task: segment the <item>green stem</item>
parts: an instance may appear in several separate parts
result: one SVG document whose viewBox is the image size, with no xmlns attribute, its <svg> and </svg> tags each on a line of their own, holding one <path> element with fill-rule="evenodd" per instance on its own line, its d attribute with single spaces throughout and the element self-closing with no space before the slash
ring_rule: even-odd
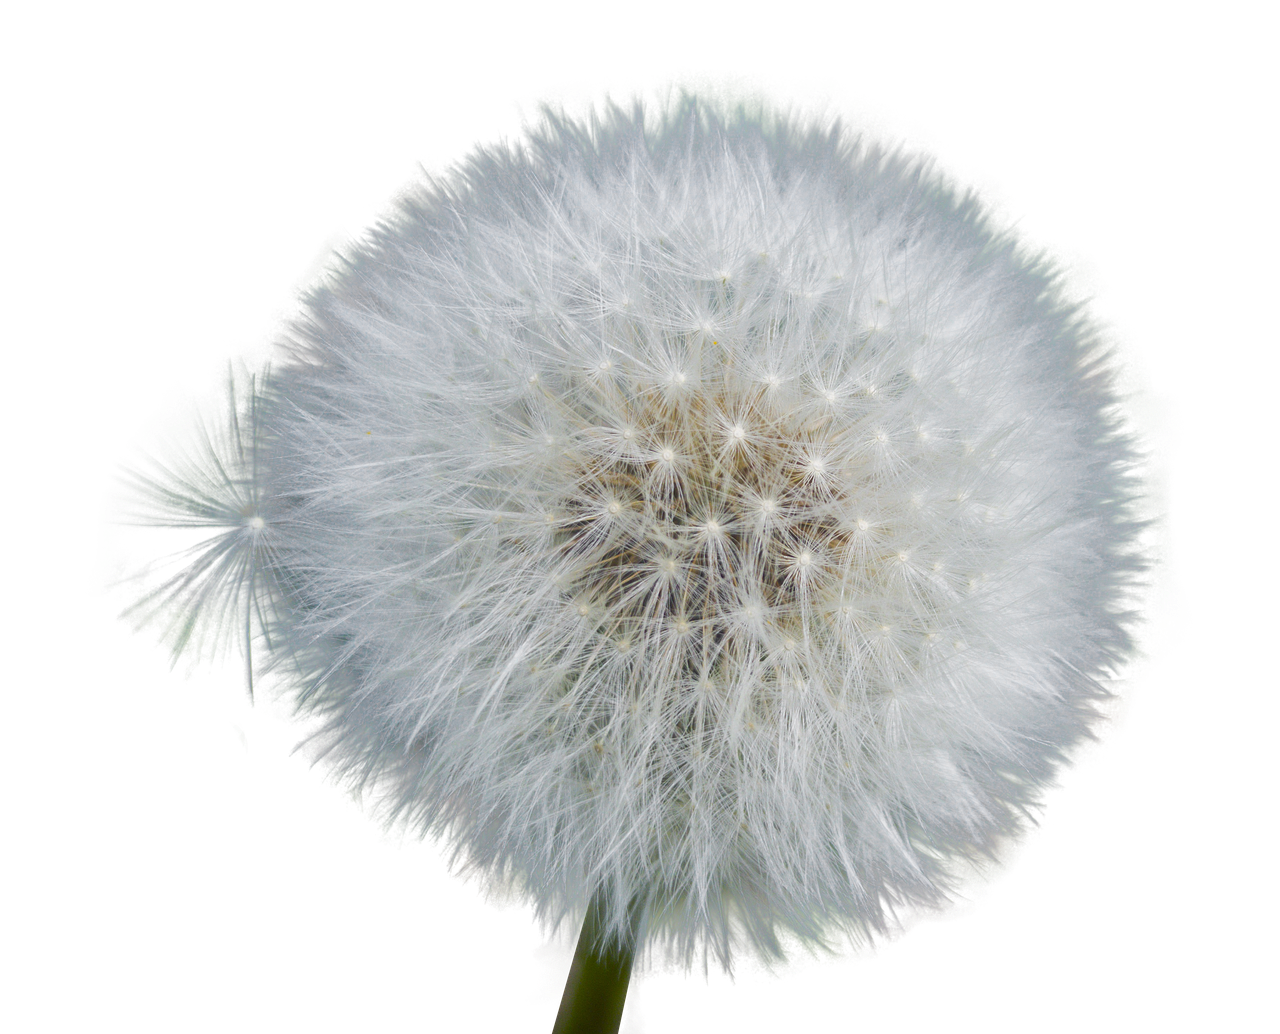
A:
<svg viewBox="0 0 1280 1034">
<path fill-rule="evenodd" d="M 587 911 L 552 1034 L 616 1034 L 620 1024 L 645 904 L 643 894 L 633 898 L 628 908 L 628 924 L 623 939 L 605 942 L 603 917 L 606 895 L 602 888 L 593 896 Z"/>
</svg>

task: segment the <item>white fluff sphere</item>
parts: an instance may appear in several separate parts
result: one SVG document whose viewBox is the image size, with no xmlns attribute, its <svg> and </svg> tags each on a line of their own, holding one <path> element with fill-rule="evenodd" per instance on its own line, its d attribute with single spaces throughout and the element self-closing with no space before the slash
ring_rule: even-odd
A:
<svg viewBox="0 0 1280 1034">
<path fill-rule="evenodd" d="M 308 299 L 282 361 L 254 395 L 252 500 L 235 535 L 253 544 L 255 591 L 275 607 L 265 630 L 273 661 L 292 673 L 302 708 L 324 716 L 324 751 L 342 775 L 380 794 L 394 817 L 449 840 L 472 867 L 520 887 L 552 922 L 574 915 L 603 887 L 615 930 L 635 894 L 649 897 L 650 931 L 686 960 L 703 952 L 727 966 L 743 946 L 776 957 L 786 930 L 813 944 L 839 929 L 857 938 L 887 928 L 895 905 L 944 901 L 956 859 L 989 852 L 1018 825 L 1070 747 L 1088 734 L 1107 676 L 1129 648 L 1125 599 L 1137 568 L 1132 445 L 1119 430 L 1110 370 L 1088 321 L 1062 299 L 1053 268 L 989 226 L 982 208 L 918 162 L 870 148 L 842 131 L 685 101 L 660 114 L 612 109 L 583 123 L 552 115 L 520 145 L 487 149 L 409 195 Z"/>
</svg>

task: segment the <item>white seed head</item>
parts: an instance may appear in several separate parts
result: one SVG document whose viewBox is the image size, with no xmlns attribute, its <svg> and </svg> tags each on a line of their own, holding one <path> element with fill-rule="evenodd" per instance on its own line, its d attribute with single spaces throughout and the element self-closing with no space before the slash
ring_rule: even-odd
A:
<svg viewBox="0 0 1280 1034">
<path fill-rule="evenodd" d="M 241 572 L 194 593 L 198 572 L 167 594 L 194 612 L 211 592 L 264 617 L 272 663 L 293 676 L 301 708 L 322 717 L 324 754 L 344 779 L 380 789 L 393 815 L 425 833 L 446 834 L 479 872 L 513 880 L 552 922 L 581 909 L 597 888 L 607 888 L 606 922 L 620 930 L 633 894 L 649 896 L 652 933 L 686 959 L 704 952 L 727 965 L 743 946 L 776 957 L 783 931 L 816 943 L 831 929 L 862 937 L 888 928 L 891 904 L 943 901 L 955 859 L 983 853 L 1015 831 L 1066 752 L 1087 734 L 1105 678 L 1130 648 L 1123 599 L 1138 568 L 1131 443 L 1117 431 L 1114 391 L 1091 330 L 1057 293 L 1055 273 L 989 229 L 980 209 L 923 166 L 782 117 L 763 123 L 687 100 L 646 124 L 644 113 L 610 109 L 588 125 L 553 116 L 524 145 L 481 151 L 446 179 L 423 186 L 309 296 L 285 354 L 253 396 L 213 488 L 168 495 L 170 504 L 235 530 L 199 562 Z"/>
</svg>

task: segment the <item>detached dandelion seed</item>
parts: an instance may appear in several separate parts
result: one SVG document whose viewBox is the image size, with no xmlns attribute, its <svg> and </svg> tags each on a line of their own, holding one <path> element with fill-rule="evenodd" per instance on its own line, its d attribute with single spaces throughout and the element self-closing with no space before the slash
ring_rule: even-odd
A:
<svg viewBox="0 0 1280 1034">
<path fill-rule="evenodd" d="M 586 915 L 558 1030 L 618 1022 L 634 952 L 655 942 L 682 960 L 729 966 L 743 950 L 778 959 L 787 934 L 810 946 L 887 932 L 898 907 L 944 903 L 961 859 L 987 854 L 1013 833 L 1072 746 L 1088 735 L 1109 676 L 1130 650 L 1128 596 L 1140 569 L 1133 444 L 1121 433 L 1109 361 L 1086 317 L 1063 300 L 1055 268 L 990 227 L 981 206 L 923 165 L 834 129 L 769 115 L 727 112 L 688 97 L 661 113 L 609 108 L 580 122 L 552 113 L 520 145 L 480 150 L 447 176 L 418 186 L 308 297 L 274 367 L 233 408 L 233 430 L 196 473 L 175 471 L 146 485 L 175 520 L 220 529 L 143 607 L 168 606 L 181 648 L 202 615 L 237 621 L 295 688 L 300 709 L 323 717 L 322 753 L 341 779 L 380 790 L 388 815 L 426 834 L 444 834 L 476 870 L 514 883 L 551 924 Z"/>
</svg>

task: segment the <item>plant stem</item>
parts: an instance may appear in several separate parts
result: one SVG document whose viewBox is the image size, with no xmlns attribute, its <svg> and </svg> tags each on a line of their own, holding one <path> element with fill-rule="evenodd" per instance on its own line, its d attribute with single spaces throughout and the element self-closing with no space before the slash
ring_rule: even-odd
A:
<svg viewBox="0 0 1280 1034">
<path fill-rule="evenodd" d="M 605 942 L 603 918 L 606 896 L 601 888 L 593 896 L 586 914 L 552 1034 L 616 1034 L 620 1024 L 645 905 L 644 895 L 637 895 L 628 906 L 628 924 L 623 938 Z"/>
</svg>

